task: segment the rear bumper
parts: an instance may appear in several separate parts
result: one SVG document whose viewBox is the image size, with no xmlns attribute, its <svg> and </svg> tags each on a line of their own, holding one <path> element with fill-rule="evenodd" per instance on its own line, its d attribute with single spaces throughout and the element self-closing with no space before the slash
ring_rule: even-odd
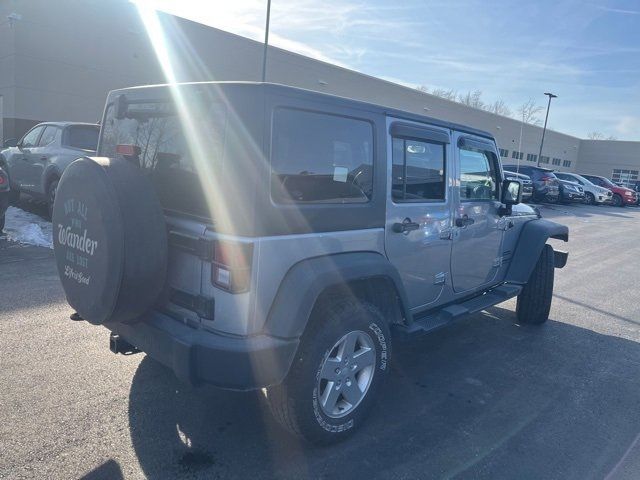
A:
<svg viewBox="0 0 640 480">
<path fill-rule="evenodd" d="M 235 390 L 251 390 L 281 383 L 288 372 L 299 343 L 298 339 L 282 339 L 265 335 L 259 335 L 251 337 L 231 337 L 201 329 L 195 329 L 159 312 L 149 313 L 142 321 L 131 325 L 120 324 L 110 327 L 114 333 L 172 370 L 178 378 L 192 385 L 207 384 Z"/>
</svg>

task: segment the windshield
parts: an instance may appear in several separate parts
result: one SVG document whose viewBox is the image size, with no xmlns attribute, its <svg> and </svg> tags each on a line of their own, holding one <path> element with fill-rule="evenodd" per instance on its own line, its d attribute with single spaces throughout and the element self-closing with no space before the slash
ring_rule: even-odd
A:
<svg viewBox="0 0 640 480">
<path fill-rule="evenodd" d="M 198 133 L 185 131 L 185 127 L 176 115 L 174 106 L 169 102 L 150 102 L 130 104 L 122 118 L 116 118 L 116 104 L 109 105 L 106 112 L 98 155 L 109 157 L 122 156 L 135 163 L 148 172 L 156 188 L 156 191 L 165 210 L 178 212 L 205 218 L 211 217 L 202 183 L 207 180 L 200 177 L 195 164 L 193 146 L 189 144 L 188 133 L 192 137 Z M 206 112 L 199 108 L 192 109 L 192 122 L 198 126 L 197 130 L 208 132 L 205 144 L 206 160 L 213 172 L 219 171 L 223 151 L 226 117 L 224 105 L 210 102 L 211 107 Z"/>
</svg>

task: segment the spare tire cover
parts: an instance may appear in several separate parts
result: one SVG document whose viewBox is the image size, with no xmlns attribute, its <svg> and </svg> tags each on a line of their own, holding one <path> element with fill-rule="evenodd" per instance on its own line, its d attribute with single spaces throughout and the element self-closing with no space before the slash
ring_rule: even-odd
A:
<svg viewBox="0 0 640 480">
<path fill-rule="evenodd" d="M 69 304 L 85 319 L 95 324 L 135 321 L 156 302 L 164 286 L 167 267 L 167 235 L 163 212 L 151 182 L 137 166 L 123 159 L 96 158 L 82 157 L 71 163 L 65 170 L 58 184 L 52 218 L 55 257 L 59 275 Z"/>
</svg>

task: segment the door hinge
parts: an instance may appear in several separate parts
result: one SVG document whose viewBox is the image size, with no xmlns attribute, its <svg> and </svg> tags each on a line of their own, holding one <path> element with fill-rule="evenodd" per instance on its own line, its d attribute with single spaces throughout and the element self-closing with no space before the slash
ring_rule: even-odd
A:
<svg viewBox="0 0 640 480">
<path fill-rule="evenodd" d="M 434 285 L 443 285 L 446 283 L 447 273 L 445 272 L 440 272 L 434 275 Z"/>
</svg>

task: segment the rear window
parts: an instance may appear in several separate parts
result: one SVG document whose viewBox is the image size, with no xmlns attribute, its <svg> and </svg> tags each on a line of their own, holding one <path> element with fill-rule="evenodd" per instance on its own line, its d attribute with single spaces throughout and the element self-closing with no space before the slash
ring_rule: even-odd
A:
<svg viewBox="0 0 640 480">
<path fill-rule="evenodd" d="M 99 133 L 99 127 L 95 126 L 72 126 L 67 128 L 66 133 L 66 145 L 71 147 L 86 150 L 95 151 L 97 148 Z"/>
<path fill-rule="evenodd" d="M 271 184 L 271 197 L 277 203 L 364 203 L 370 200 L 372 193 L 373 147 L 373 132 L 371 124 L 366 121 L 329 114 L 288 109 L 280 109 L 275 112 L 273 127 L 273 144 L 271 160 L 272 179 Z"/>
<path fill-rule="evenodd" d="M 207 109 L 199 105 L 189 109 L 190 117 L 186 126 L 178 117 L 172 103 L 153 101 L 146 103 L 138 101 L 129 105 L 123 118 L 116 118 L 116 104 L 108 106 L 104 123 L 99 155 L 110 157 L 123 157 L 147 170 L 164 209 L 193 216 L 210 219 L 212 215 L 208 206 L 206 193 L 202 183 L 221 171 L 226 125 L 226 110 L 223 104 L 216 102 L 207 102 Z"/>
</svg>

